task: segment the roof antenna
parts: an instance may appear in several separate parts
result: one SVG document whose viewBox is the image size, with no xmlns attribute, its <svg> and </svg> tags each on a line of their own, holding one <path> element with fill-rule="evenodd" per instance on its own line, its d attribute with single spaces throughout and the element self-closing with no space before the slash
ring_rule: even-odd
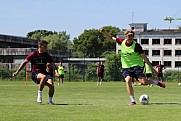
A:
<svg viewBox="0 0 181 121">
<path fill-rule="evenodd" d="M 132 12 L 132 22 L 133 24 L 134 16 L 134 12 Z"/>
</svg>

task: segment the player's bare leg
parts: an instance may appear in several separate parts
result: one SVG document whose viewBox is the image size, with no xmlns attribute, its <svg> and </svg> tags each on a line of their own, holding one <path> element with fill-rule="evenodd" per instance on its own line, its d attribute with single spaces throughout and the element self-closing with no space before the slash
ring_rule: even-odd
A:
<svg viewBox="0 0 181 121">
<path fill-rule="evenodd" d="M 37 75 L 37 79 L 40 80 L 40 81 L 38 89 L 38 94 L 37 101 L 38 103 L 42 103 L 42 91 L 44 87 L 45 83 L 46 75 L 40 73 Z"/>
<path fill-rule="evenodd" d="M 52 100 L 54 93 L 54 87 L 53 80 L 51 79 L 49 79 L 46 84 L 47 87 L 48 85 L 49 89 L 49 93 L 48 104 L 54 104 Z"/>
<path fill-rule="evenodd" d="M 99 85 L 100 79 L 100 77 L 98 77 L 97 80 L 97 85 Z"/>
<path fill-rule="evenodd" d="M 134 95 L 134 90 L 132 86 L 132 78 L 129 76 L 128 75 L 125 79 L 126 83 L 127 91 L 130 97 L 131 101 L 129 105 L 132 106 L 136 104 L 136 103 Z"/>
<path fill-rule="evenodd" d="M 60 76 L 58 79 L 58 87 L 60 84 Z"/>
<path fill-rule="evenodd" d="M 102 77 L 100 80 L 100 85 L 102 85 Z"/>
<path fill-rule="evenodd" d="M 62 82 L 62 86 L 64 81 L 63 79 L 64 78 L 61 78 Z"/>
<path fill-rule="evenodd" d="M 166 86 L 164 83 L 158 80 L 149 80 L 144 77 L 142 78 L 137 79 L 139 80 L 139 81 L 142 85 L 146 85 L 155 84 L 163 88 L 167 87 Z"/>
</svg>

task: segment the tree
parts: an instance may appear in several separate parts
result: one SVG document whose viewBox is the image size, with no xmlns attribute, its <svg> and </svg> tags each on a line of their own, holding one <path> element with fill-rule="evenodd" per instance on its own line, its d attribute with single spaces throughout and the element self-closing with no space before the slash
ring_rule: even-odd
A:
<svg viewBox="0 0 181 121">
<path fill-rule="evenodd" d="M 103 41 L 104 51 L 116 51 L 116 42 L 111 40 L 111 41 L 106 39 L 107 38 L 103 38 L 105 39 L 107 40 Z M 118 32 L 120 32 L 120 29 L 117 27 L 107 26 L 102 27 L 111 35 L 115 37 L 117 36 Z"/>
<path fill-rule="evenodd" d="M 111 80 L 118 81 L 123 80 L 122 74 L 121 69 L 122 71 L 121 66 L 121 58 L 120 56 L 122 55 L 118 54 L 117 54 L 113 51 L 114 52 L 110 52 L 104 53 L 104 55 L 106 58 L 105 69 L 105 73 L 107 74 L 104 74 L 108 76 L 104 78 L 109 78 L 109 80 Z"/>
<path fill-rule="evenodd" d="M 116 49 L 116 43 L 113 41 L 106 40 L 106 38 L 99 32 L 100 31 L 95 29 L 91 29 L 89 30 L 85 30 L 78 38 L 74 38 L 73 42 L 74 44 L 75 51 L 79 53 L 84 53 L 85 57 L 101 57 L 103 52 L 108 51 L 115 51 Z M 120 29 L 116 27 L 115 27 L 108 26 L 104 27 L 111 35 L 116 36 Z M 78 55 L 77 57 L 79 57 Z"/>
<path fill-rule="evenodd" d="M 97 81 L 97 72 L 96 74 L 97 68 L 97 63 L 95 63 L 91 62 L 93 63 L 88 63 L 86 73 L 86 81 Z"/>
<path fill-rule="evenodd" d="M 85 54 L 85 57 L 96 57 L 100 55 L 101 53 L 102 44 L 98 41 L 100 41 L 102 40 L 98 37 L 102 36 L 99 32 L 98 30 L 93 29 L 91 30 L 85 30 L 83 34 L 82 34 L 77 38 L 76 38 L 73 40 L 75 49 L 75 51 L 81 52 Z"/>
<path fill-rule="evenodd" d="M 27 34 L 27 38 L 32 39 L 40 40 L 44 37 L 50 35 L 57 34 L 57 32 L 54 32 L 46 30 L 37 30 L 30 32 Z"/>
<path fill-rule="evenodd" d="M 66 32 L 65 31 L 61 32 L 55 32 L 44 30 L 34 30 L 36 31 L 29 32 L 27 35 L 27 36 L 29 39 L 44 40 L 48 42 L 49 43 L 48 45 L 48 49 L 53 50 L 67 51 L 68 50 L 70 46 L 72 46 L 73 43 L 70 40 L 70 35 L 66 35 Z"/>
</svg>

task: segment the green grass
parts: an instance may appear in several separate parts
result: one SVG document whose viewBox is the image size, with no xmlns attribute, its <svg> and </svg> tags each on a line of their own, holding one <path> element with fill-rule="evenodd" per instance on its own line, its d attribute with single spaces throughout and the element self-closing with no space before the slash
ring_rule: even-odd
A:
<svg viewBox="0 0 181 121">
<path fill-rule="evenodd" d="M 29 81 L 27 87 L 23 81 L 0 81 L 0 121 L 139 121 L 143 120 L 150 121 L 180 121 L 181 101 L 181 86 L 178 86 L 177 83 L 166 83 L 167 87 L 163 89 L 155 85 L 153 87 L 139 86 L 134 86 L 135 92 L 135 96 L 138 104 L 132 107 L 127 105 L 130 101 L 129 97 L 126 90 L 125 82 L 104 82 L 102 86 L 97 86 L 95 82 L 65 82 L 63 86 L 62 85 L 58 87 L 56 82 L 55 85 L 55 93 L 53 101 L 57 104 L 55 105 L 50 105 L 46 104 L 48 96 L 48 89 L 46 86 L 43 91 L 43 102 L 41 105 L 36 103 L 37 89 L 37 85 L 31 81 Z M 150 105 L 141 105 L 138 101 L 139 96 L 144 93 L 150 95 Z"/>
</svg>

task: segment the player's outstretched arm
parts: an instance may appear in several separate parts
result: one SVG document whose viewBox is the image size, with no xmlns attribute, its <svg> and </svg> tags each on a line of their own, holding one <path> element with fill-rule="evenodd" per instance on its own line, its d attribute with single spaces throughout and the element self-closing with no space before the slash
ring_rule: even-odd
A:
<svg viewBox="0 0 181 121">
<path fill-rule="evenodd" d="M 153 67 L 151 63 L 145 54 L 146 53 L 142 53 L 141 55 L 143 59 L 145 62 L 145 63 L 149 64 L 148 65 L 151 69 L 153 74 L 158 75 L 158 73 Z"/>
<path fill-rule="evenodd" d="M 13 72 L 13 77 L 17 76 L 18 74 L 22 69 L 22 68 L 26 67 L 25 66 L 28 62 L 29 61 L 25 59 L 21 64 L 18 69 L 14 74 Z"/>
<path fill-rule="evenodd" d="M 111 36 L 104 28 L 100 28 L 99 31 L 103 34 L 104 34 L 105 37 L 109 40 L 116 40 L 116 37 Z"/>
</svg>

